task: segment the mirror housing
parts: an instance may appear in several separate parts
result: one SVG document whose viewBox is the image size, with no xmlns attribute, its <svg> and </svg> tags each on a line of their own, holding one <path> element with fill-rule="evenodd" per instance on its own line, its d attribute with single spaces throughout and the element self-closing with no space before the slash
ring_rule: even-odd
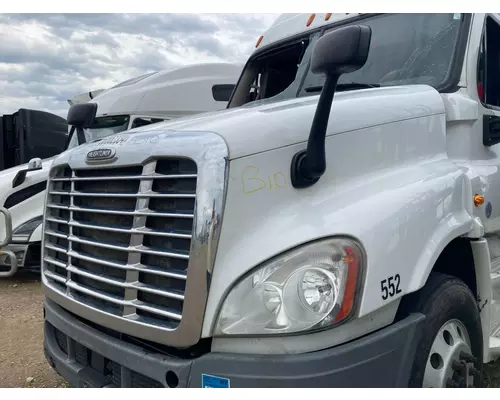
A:
<svg viewBox="0 0 500 400">
<path fill-rule="evenodd" d="M 34 158 L 29 161 L 27 169 L 29 173 L 29 171 L 33 171 L 42 169 L 42 162 L 41 158 Z"/>
<path fill-rule="evenodd" d="M 81 104 L 76 104 L 72 105 L 68 111 L 67 118 L 67 123 L 78 128 L 84 128 L 91 125 L 96 117 L 97 109 L 97 103 L 83 103 Z"/>
<path fill-rule="evenodd" d="M 212 91 L 213 99 L 216 101 L 224 102 L 228 102 L 236 85 L 234 84 L 216 84 L 212 86 Z"/>
<path fill-rule="evenodd" d="M 361 25 L 353 25 L 339 28 L 321 37 L 316 43 L 312 53 L 311 64 L 311 71 L 316 74 L 326 74 L 326 79 L 321 92 L 313 120 L 308 140 L 307 149 L 299 152 L 293 157 L 291 165 L 291 177 L 292 185 L 296 188 L 305 188 L 311 186 L 317 182 L 326 170 L 326 159 L 325 150 L 326 132 L 332 103 L 338 80 L 342 74 L 353 72 L 363 67 L 367 60 L 371 41 L 371 28 Z"/>
<path fill-rule="evenodd" d="M 25 180 L 27 173 L 35 171 L 40 170 L 43 168 L 42 164 L 42 160 L 39 158 L 34 158 L 29 161 L 27 168 L 21 170 L 17 173 L 12 182 L 12 187 L 14 188 L 21 185 Z"/>
<path fill-rule="evenodd" d="M 98 105 L 95 103 L 83 103 L 79 104 L 73 104 L 68 111 L 67 122 L 71 127 L 69 138 L 73 135 L 76 128 L 76 131 L 79 145 L 85 143 L 85 137 L 83 129 L 87 127 L 91 126 L 95 119 L 97 112 Z"/>
<path fill-rule="evenodd" d="M 325 35 L 318 40 L 313 50 L 311 60 L 311 71 L 316 74 L 325 74 L 327 77 L 332 76 L 339 77 L 343 74 L 353 72 L 363 67 L 367 60 L 371 39 L 371 28 L 360 25 L 355 25 L 337 29 Z"/>
<path fill-rule="evenodd" d="M 492 146 L 500 143 L 500 117 L 495 116 L 491 115 L 483 115 L 483 142 L 484 146 Z"/>
</svg>

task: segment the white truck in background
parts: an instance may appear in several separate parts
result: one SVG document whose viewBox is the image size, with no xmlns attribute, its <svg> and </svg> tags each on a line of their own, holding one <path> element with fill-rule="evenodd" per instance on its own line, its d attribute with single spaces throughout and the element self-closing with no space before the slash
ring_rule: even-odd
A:
<svg viewBox="0 0 500 400">
<path fill-rule="evenodd" d="M 258 41 L 256 49 L 247 62 L 225 111 L 140 128 L 73 149 L 54 159 L 47 191 L 43 241 L 44 349 L 49 364 L 75 387 L 391 387 L 479 387 L 482 365 L 500 356 L 500 167 L 499 14 L 306 14 L 282 16 Z M 85 120 L 84 106 L 68 116 L 78 124 Z"/>
<path fill-rule="evenodd" d="M 86 128 L 79 142 L 77 134 L 70 133 L 54 155 L 73 148 L 84 142 L 91 141 L 137 127 L 172 119 L 196 114 L 224 109 L 241 71 L 242 65 L 227 63 L 206 63 L 191 65 L 144 75 L 127 80 L 109 89 L 91 92 L 76 96 L 67 102 L 71 104 L 80 104 L 89 102 L 97 105 L 97 115 L 93 125 Z M 19 268 L 39 270 L 40 264 L 40 244 L 42 228 L 42 218 L 46 184 L 53 157 L 42 159 L 33 159 L 29 163 L 0 171 L 0 278 L 14 275 Z M 53 135 L 45 131 L 43 141 L 50 142 Z"/>
<path fill-rule="evenodd" d="M 33 251 L 27 249 L 23 241 L 26 230 L 30 230 L 30 223 L 16 230 L 16 239 L 11 243 L 12 215 L 8 210 L 46 188 L 47 168 L 44 172 L 40 172 L 41 164 L 40 158 L 50 159 L 61 152 L 67 142 L 68 128 L 66 120 L 60 116 L 40 110 L 21 109 L 11 114 L 4 114 L 0 116 L 0 276 L 10 276 L 11 265 L 17 262 L 15 256 L 22 257 L 23 263 L 28 266 L 40 264 L 40 251 Z M 21 185 L 27 168 L 31 169 L 34 175 L 46 174 L 43 182 L 32 185 Z M 13 217 L 24 219 L 23 210 L 19 210 Z M 38 199 L 39 215 L 43 202 L 43 195 Z M 37 179 L 32 174 L 31 179 Z"/>
</svg>

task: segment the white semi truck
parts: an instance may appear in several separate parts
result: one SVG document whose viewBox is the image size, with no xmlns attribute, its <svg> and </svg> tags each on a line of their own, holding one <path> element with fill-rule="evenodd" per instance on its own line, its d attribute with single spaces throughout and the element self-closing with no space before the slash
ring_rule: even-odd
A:
<svg viewBox="0 0 500 400">
<path fill-rule="evenodd" d="M 40 266 L 40 246 L 38 242 L 38 249 L 28 249 L 22 241 L 27 229 L 36 228 L 29 224 L 16 230 L 16 240 L 11 242 L 12 217 L 9 210 L 45 189 L 46 181 L 29 185 L 22 185 L 27 167 L 31 169 L 33 174 L 37 174 L 41 164 L 36 158 L 45 158 L 49 159 L 62 152 L 67 141 L 68 127 L 65 119 L 57 115 L 43 111 L 22 108 L 11 114 L 4 114 L 0 116 L 0 277 L 10 275 L 12 264 L 17 263 L 16 256 L 22 257 L 22 264 L 28 268 L 34 265 Z M 41 212 L 43 205 L 43 196 L 40 196 L 38 210 L 39 220 L 37 225 L 41 225 Z M 4 253 L 3 248 L 10 243 L 9 249 Z M 24 210 L 18 210 L 17 214 L 22 214 Z M 47 177 L 47 168 L 44 172 Z"/>
<path fill-rule="evenodd" d="M 500 355 L 500 167 L 499 14 L 306 14 L 282 16 L 260 39 L 244 68 L 226 110 L 142 128 L 78 147 L 57 157 L 51 169 L 44 224 L 42 278 L 46 295 L 44 304 L 46 360 L 75 387 L 342 387 L 479 387 L 483 365 Z M 81 108 L 67 116 L 80 125 L 86 114 Z"/>
<path fill-rule="evenodd" d="M 97 105 L 97 115 L 92 125 L 85 128 L 79 142 L 77 134 L 66 135 L 62 144 L 54 155 L 73 148 L 86 141 L 91 141 L 133 128 L 189 115 L 224 109 L 241 71 L 241 65 L 228 63 L 203 63 L 143 75 L 123 82 L 107 90 L 100 90 L 77 96 L 67 102 L 71 104 L 80 104 L 88 102 Z M 19 268 L 40 270 L 40 248 L 45 192 L 49 170 L 53 157 L 43 159 L 37 158 L 0 172 L 0 277 L 9 277 L 15 274 Z M 42 143 L 50 144 L 55 141 L 55 134 L 59 135 L 59 131 L 45 132 L 44 137 L 37 137 L 35 132 L 30 135 Z M 65 129 L 70 131 L 71 127 L 65 125 Z M 45 121 L 38 121 L 40 127 Z"/>
</svg>

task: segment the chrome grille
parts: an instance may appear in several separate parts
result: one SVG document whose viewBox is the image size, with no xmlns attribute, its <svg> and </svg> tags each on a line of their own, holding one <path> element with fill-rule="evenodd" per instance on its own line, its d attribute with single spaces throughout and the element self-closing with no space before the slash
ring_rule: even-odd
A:
<svg viewBox="0 0 500 400">
<path fill-rule="evenodd" d="M 44 234 L 44 274 L 48 285 L 66 296 L 91 307 L 129 320 L 176 329 L 182 318 L 195 210 L 197 179 L 197 165 L 192 159 L 178 157 L 153 160 L 143 165 L 120 167 L 102 167 L 91 169 L 73 169 L 66 165 L 59 166 L 52 170 L 49 184 Z"/>
</svg>

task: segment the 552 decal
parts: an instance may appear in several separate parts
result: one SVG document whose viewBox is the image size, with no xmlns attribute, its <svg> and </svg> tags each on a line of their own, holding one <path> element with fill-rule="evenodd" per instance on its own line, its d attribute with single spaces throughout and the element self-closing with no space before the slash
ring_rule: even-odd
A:
<svg viewBox="0 0 500 400">
<path fill-rule="evenodd" d="M 400 276 L 401 275 L 397 274 L 381 281 L 381 290 L 382 300 L 386 300 L 393 297 L 403 291 L 400 288 Z"/>
</svg>

